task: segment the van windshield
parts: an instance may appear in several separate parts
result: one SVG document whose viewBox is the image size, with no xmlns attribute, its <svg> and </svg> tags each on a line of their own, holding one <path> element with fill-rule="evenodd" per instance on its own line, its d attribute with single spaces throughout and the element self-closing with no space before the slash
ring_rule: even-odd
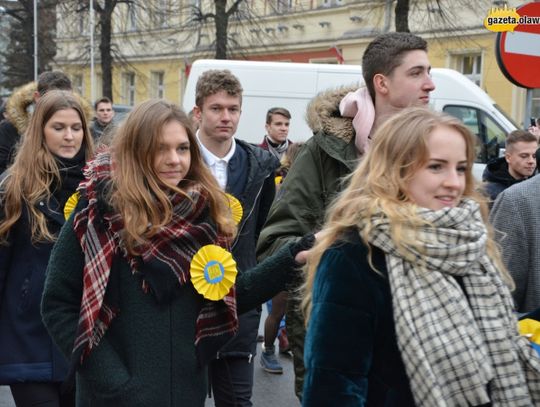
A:
<svg viewBox="0 0 540 407">
<path fill-rule="evenodd" d="M 459 119 L 468 127 L 471 132 L 477 136 L 476 151 L 476 162 L 481 163 L 487 163 L 490 159 L 498 157 L 500 148 L 504 146 L 507 134 L 504 128 L 502 128 L 499 122 L 495 121 L 491 115 L 480 109 L 473 107 L 461 105 L 445 105 L 443 111 Z"/>
<path fill-rule="evenodd" d="M 504 111 L 499 105 L 495 104 L 493 105 L 495 108 L 495 109 L 499 111 L 506 119 L 514 125 L 516 129 L 520 128 L 520 126 Z"/>
</svg>

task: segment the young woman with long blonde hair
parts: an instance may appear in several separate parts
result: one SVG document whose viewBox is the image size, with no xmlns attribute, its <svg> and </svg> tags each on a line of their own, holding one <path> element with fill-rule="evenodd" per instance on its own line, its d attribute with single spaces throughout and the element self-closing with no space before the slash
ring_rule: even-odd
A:
<svg viewBox="0 0 540 407">
<path fill-rule="evenodd" d="M 77 405 L 120 406 L 203 406 L 207 385 L 206 365 L 237 330 L 238 314 L 253 308 L 283 289 L 291 277 L 285 273 L 288 268 L 295 265 L 295 255 L 303 246 L 286 247 L 274 257 L 256 267 L 235 277 L 235 264 L 227 250 L 236 232 L 229 201 L 203 162 L 189 118 L 180 108 L 163 100 L 149 100 L 135 107 L 118 129 L 110 150 L 100 153 L 90 165 L 80 189 L 81 199 L 75 214 L 64 226 L 49 265 L 42 310 L 45 324 L 77 373 Z"/>
<path fill-rule="evenodd" d="M 60 386 L 67 374 L 67 363 L 50 338 L 41 320 L 40 305 L 48 260 L 58 233 L 65 220 L 64 209 L 69 199 L 83 178 L 83 166 L 93 153 L 93 145 L 80 99 L 70 92 L 53 90 L 48 92 L 40 98 L 13 163 L 2 176 L 0 187 L 1 216 L 0 223 L 0 384 L 9 384 L 17 407 L 39 405 L 51 407 L 73 405 L 69 395 L 61 395 Z"/>
<path fill-rule="evenodd" d="M 513 284 L 503 266 L 486 219 L 487 212 L 484 198 L 478 195 L 471 170 L 474 160 L 474 135 L 456 118 L 422 108 L 410 108 L 388 120 L 374 135 L 369 152 L 349 179 L 349 184 L 330 209 L 326 223 L 308 260 L 308 272 L 304 304 L 308 319 L 308 330 L 305 346 L 306 371 L 303 406 L 496 406 L 501 405 L 524 406 L 538 405 L 539 400 L 539 359 L 525 338 L 518 335 L 509 289 Z"/>
</svg>

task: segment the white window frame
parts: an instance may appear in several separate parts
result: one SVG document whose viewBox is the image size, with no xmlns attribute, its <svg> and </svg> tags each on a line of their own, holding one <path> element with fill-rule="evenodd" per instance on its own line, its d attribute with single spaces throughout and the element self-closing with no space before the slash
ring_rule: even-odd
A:
<svg viewBox="0 0 540 407">
<path fill-rule="evenodd" d="M 152 71 L 151 74 L 151 97 L 155 98 L 164 99 L 165 88 L 164 81 L 164 76 L 165 76 L 163 71 Z"/>
<path fill-rule="evenodd" d="M 79 95 L 83 96 L 84 94 L 84 79 L 82 74 L 74 74 L 71 79 L 73 87 L 73 88 Z"/>
<path fill-rule="evenodd" d="M 275 9 L 277 13 L 286 13 L 292 10 L 294 5 L 294 0 L 276 0 L 275 3 Z"/>
<path fill-rule="evenodd" d="M 540 116 L 540 89 L 538 88 L 532 90 L 531 111 L 531 117 L 535 118 L 539 118 Z M 524 126 L 526 127 L 529 125 L 527 124 Z"/>
<path fill-rule="evenodd" d="M 136 31 L 137 29 L 137 16 L 135 3 L 128 3 L 127 6 L 127 30 L 130 31 Z"/>
<path fill-rule="evenodd" d="M 122 74 L 122 97 L 124 104 L 132 106 L 135 104 L 135 73 L 131 72 L 126 72 Z"/>
<path fill-rule="evenodd" d="M 343 0 L 322 0 L 320 3 L 320 7 L 327 8 L 329 8 L 335 6 L 340 6 L 344 4 Z"/>
<path fill-rule="evenodd" d="M 456 55 L 458 59 L 457 70 L 461 72 L 461 73 L 479 86 L 482 86 L 482 80 L 483 56 L 481 52 L 479 53 L 474 53 L 462 54 Z M 466 60 L 472 58 L 472 72 L 465 72 Z"/>
<path fill-rule="evenodd" d="M 156 14 L 156 26 L 159 27 L 168 27 L 169 25 L 170 8 L 170 4 L 169 0 L 158 0 L 158 3 L 159 7 Z"/>
</svg>

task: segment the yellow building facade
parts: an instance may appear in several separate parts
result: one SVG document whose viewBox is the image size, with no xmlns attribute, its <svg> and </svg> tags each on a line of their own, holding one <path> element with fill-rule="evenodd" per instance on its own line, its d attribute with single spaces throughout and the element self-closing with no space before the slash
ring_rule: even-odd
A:
<svg viewBox="0 0 540 407">
<path fill-rule="evenodd" d="M 229 58 L 282 61 L 359 64 L 366 45 L 379 33 L 394 30 L 394 14 L 395 2 L 388 0 L 357 1 L 347 0 L 245 0 L 240 6 L 239 13 L 228 21 Z M 115 62 L 113 70 L 113 95 L 115 103 L 132 105 L 151 97 L 162 97 L 180 104 L 189 66 L 196 59 L 213 57 L 212 45 L 215 40 L 213 23 L 197 23 L 189 22 L 195 6 L 204 11 L 213 11 L 213 0 L 147 0 L 156 7 L 150 12 L 141 5 L 139 10 L 119 6 L 114 15 L 113 41 L 117 50 L 121 50 L 123 63 Z M 428 40 L 430 61 L 433 67 L 453 68 L 463 73 L 485 90 L 507 114 L 518 123 L 522 122 L 525 112 L 525 90 L 512 85 L 502 74 L 497 64 L 495 54 L 495 34 L 483 28 L 483 21 L 491 7 L 500 7 L 501 2 L 480 0 L 472 4 L 459 1 L 440 1 L 440 8 L 434 8 L 435 2 L 427 0 L 412 1 L 409 16 L 410 30 Z M 80 58 L 82 43 L 87 48 L 89 39 L 88 31 L 83 28 L 72 34 L 65 27 L 73 27 L 73 18 L 78 18 L 81 27 L 88 27 L 88 18 L 64 14 L 59 20 L 58 39 L 60 50 L 57 59 L 58 67 L 68 73 L 81 93 L 90 100 L 92 92 L 88 57 Z M 101 96 L 101 78 L 98 54 L 96 56 L 94 91 L 95 98 Z M 533 107 L 533 116 L 540 116 L 540 99 Z M 521 3 L 510 1 L 508 5 L 513 8 Z M 133 19 L 138 11 L 138 20 Z"/>
</svg>

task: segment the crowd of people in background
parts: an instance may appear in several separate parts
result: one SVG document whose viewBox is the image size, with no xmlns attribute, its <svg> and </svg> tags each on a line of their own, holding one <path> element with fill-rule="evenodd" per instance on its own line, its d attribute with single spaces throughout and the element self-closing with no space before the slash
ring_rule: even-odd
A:
<svg viewBox="0 0 540 407">
<path fill-rule="evenodd" d="M 426 40 L 407 32 L 377 35 L 362 55 L 363 86 L 331 89 L 318 94 L 307 107 L 306 116 L 312 135 L 288 134 L 292 117 L 286 106 L 267 107 L 264 140 L 257 146 L 235 137 L 242 112 L 242 84 L 229 70 L 208 70 L 197 79 L 195 105 L 188 114 L 171 102 L 155 98 L 136 105 L 124 119 L 117 120 L 111 98 L 98 98 L 92 106 L 73 91 L 70 79 L 61 72 L 43 72 L 37 80 L 15 91 L 6 102 L 0 124 L 0 385 L 9 385 L 16 406 L 203 406 L 208 395 L 216 406 L 252 406 L 254 367 L 262 304 L 268 303 L 260 362 L 266 373 L 284 373 L 276 351 L 293 357 L 295 394 L 303 406 L 540 406 L 540 357 L 530 339 L 535 335 L 518 331 L 518 320 L 540 310 L 540 178 L 538 174 L 540 122 L 507 135 L 505 154 L 487 163 L 481 183 L 474 179 L 475 135 L 457 118 L 428 109 L 430 93 L 434 90 Z"/>
</svg>

